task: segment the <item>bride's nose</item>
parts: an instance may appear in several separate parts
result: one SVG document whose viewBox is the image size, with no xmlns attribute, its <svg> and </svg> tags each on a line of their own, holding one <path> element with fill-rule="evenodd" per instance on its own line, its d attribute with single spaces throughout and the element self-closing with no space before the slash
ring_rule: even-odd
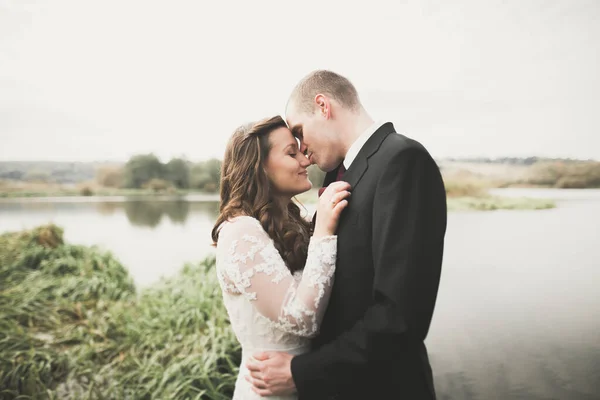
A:
<svg viewBox="0 0 600 400">
<path fill-rule="evenodd" d="M 303 155 L 300 158 L 300 162 L 301 166 L 306 167 L 310 166 L 310 162 L 308 158 L 305 154 L 301 154 Z"/>
</svg>

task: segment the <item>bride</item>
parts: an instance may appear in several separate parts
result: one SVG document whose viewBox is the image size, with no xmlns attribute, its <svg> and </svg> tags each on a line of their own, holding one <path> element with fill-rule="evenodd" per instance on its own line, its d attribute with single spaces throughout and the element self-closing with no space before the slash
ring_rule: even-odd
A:
<svg viewBox="0 0 600 400">
<path fill-rule="evenodd" d="M 347 206 L 350 186 L 344 182 L 334 182 L 320 195 L 314 229 L 300 214 L 300 209 L 292 200 L 293 196 L 311 189 L 307 171 L 310 161 L 299 151 L 298 143 L 282 118 L 278 116 L 238 128 L 227 145 L 221 175 L 221 197 L 220 212 L 212 232 L 212 237 L 217 249 L 216 271 L 233 330 L 242 347 L 242 360 L 233 399 L 248 400 L 264 398 L 253 392 L 248 372 L 244 365 L 248 357 L 256 351 L 283 351 L 296 355 L 309 350 L 309 338 L 316 335 L 330 295 L 335 268 L 337 241 L 335 233 L 341 211 Z M 297 399 L 295 394 L 268 399 Z"/>
</svg>

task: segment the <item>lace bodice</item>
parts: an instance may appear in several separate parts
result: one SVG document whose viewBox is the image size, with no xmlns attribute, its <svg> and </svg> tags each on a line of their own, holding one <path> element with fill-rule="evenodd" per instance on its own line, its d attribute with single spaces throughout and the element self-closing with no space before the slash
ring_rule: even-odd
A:
<svg viewBox="0 0 600 400">
<path fill-rule="evenodd" d="M 243 358 L 249 356 L 255 351 L 274 350 L 296 353 L 308 350 L 308 338 L 316 335 L 328 302 L 333 282 L 337 249 L 337 236 L 311 238 L 309 245 L 307 259 L 304 270 L 292 275 L 272 241 L 257 219 L 243 215 L 224 223 L 221 227 L 217 247 L 217 274 L 232 327 L 242 346 Z M 245 380 L 239 378 L 236 387 L 236 398 L 243 390 L 249 397 L 250 393 L 240 386 L 246 385 Z M 242 360 L 241 374 L 245 373 Z"/>
</svg>

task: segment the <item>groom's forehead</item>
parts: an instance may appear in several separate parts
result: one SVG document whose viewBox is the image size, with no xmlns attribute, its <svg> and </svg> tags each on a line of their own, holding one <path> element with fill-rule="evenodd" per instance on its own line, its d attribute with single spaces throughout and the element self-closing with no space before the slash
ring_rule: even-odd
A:
<svg viewBox="0 0 600 400">
<path fill-rule="evenodd" d="M 293 125 L 290 124 L 288 125 L 290 130 L 295 137 L 302 139 L 303 135 L 302 125 L 301 124 L 297 124 Z"/>
<path fill-rule="evenodd" d="M 283 118 L 287 125 L 290 130 L 292 129 L 295 124 L 296 121 L 289 115 L 285 115 L 285 117 Z"/>
<path fill-rule="evenodd" d="M 292 108 L 288 108 L 286 111 L 284 121 L 285 119 L 286 123 L 290 129 L 297 125 L 301 125 L 303 120 L 302 115 L 301 115 Z"/>
</svg>

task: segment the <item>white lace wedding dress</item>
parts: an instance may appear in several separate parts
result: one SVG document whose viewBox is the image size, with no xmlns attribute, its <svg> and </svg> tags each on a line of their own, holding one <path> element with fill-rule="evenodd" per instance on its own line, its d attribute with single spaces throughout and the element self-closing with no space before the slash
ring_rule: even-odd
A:
<svg viewBox="0 0 600 400">
<path fill-rule="evenodd" d="M 316 334 L 328 301 L 333 281 L 337 248 L 337 236 L 311 238 L 306 264 L 303 271 L 292 275 L 268 235 L 256 219 L 246 216 L 240 216 L 222 224 L 219 232 L 216 267 L 218 279 L 223 292 L 224 303 L 230 317 L 232 328 L 242 347 L 242 360 L 235 388 L 233 400 L 252 400 L 264 398 L 251 391 L 251 384 L 244 379 L 248 372 L 244 365 L 255 351 L 283 351 L 296 355 L 309 350 L 309 338 Z M 295 396 L 264 397 L 271 400 L 295 400 Z"/>
</svg>

